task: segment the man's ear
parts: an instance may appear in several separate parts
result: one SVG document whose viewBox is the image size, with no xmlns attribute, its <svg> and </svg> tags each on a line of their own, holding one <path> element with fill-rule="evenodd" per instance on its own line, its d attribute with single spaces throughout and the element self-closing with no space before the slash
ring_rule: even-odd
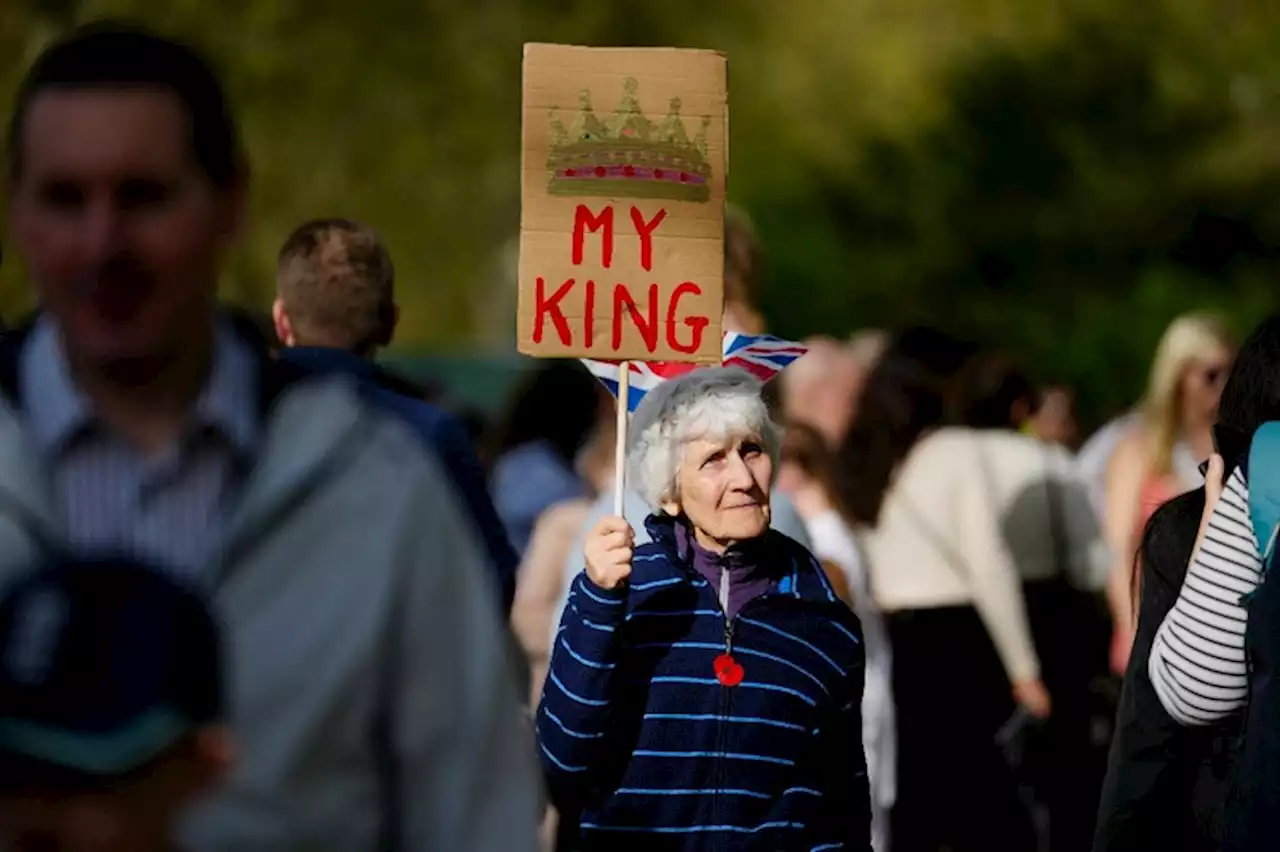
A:
<svg viewBox="0 0 1280 852">
<path fill-rule="evenodd" d="M 296 344 L 291 322 L 288 316 L 281 298 L 277 297 L 273 302 L 272 313 L 273 322 L 277 338 L 282 346 L 290 347 Z"/>
</svg>

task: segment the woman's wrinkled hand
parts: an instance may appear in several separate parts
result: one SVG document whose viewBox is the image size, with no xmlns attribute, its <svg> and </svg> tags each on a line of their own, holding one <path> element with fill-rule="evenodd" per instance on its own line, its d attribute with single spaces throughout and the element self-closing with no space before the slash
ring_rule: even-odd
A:
<svg viewBox="0 0 1280 852">
<path fill-rule="evenodd" d="M 587 576 L 596 585 L 604 589 L 614 589 L 627 581 L 631 572 L 634 546 L 634 531 L 627 521 L 618 516 L 609 516 L 601 519 L 586 539 L 584 549 Z"/>
</svg>

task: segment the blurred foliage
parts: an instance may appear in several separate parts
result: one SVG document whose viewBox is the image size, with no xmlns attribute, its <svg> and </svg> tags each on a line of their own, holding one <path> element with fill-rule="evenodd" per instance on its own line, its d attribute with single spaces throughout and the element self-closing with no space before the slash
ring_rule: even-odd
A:
<svg viewBox="0 0 1280 852">
<path fill-rule="evenodd" d="M 731 197 L 753 213 L 765 247 L 764 306 L 775 331 L 790 336 L 924 321 L 1000 344 L 1027 359 L 1043 379 L 1077 384 L 1087 413 L 1119 408 L 1139 393 L 1154 343 L 1171 316 L 1190 308 L 1221 307 L 1243 332 L 1272 308 L 1280 263 L 1280 51 L 1280 5 L 1256 0 L 898 0 L 684 1 L 666 0 L 367 0 L 356 8 L 331 0 L 13 0 L 0 5 L 0 85 L 6 99 L 34 50 L 66 23 L 106 15 L 135 16 L 206 46 L 224 70 L 241 113 L 256 175 L 251 227 L 226 276 L 229 297 L 266 307 L 275 248 L 294 224 L 317 215 L 348 215 L 368 220 L 386 236 L 401 272 L 404 344 L 440 346 L 475 341 L 486 313 L 513 311 L 510 246 L 518 225 L 520 44 L 531 40 L 597 44 L 710 46 L 728 51 L 731 77 Z M 28 302 L 16 263 L 0 272 L 0 310 L 8 316 Z"/>
</svg>

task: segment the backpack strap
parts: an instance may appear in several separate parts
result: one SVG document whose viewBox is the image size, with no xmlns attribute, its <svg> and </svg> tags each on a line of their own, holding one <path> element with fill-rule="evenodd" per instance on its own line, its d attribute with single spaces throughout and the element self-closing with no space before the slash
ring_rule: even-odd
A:
<svg viewBox="0 0 1280 852">
<path fill-rule="evenodd" d="M 1252 527 L 1261 553 L 1264 575 L 1271 561 L 1276 543 L 1276 536 L 1280 523 L 1280 420 L 1263 424 L 1255 433 L 1250 446 L 1248 459 L 1249 511 Z"/>
</svg>

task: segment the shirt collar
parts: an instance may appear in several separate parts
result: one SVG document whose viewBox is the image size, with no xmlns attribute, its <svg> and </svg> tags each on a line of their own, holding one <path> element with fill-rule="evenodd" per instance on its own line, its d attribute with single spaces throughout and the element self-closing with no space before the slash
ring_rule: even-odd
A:
<svg viewBox="0 0 1280 852">
<path fill-rule="evenodd" d="M 360 356 L 338 348 L 297 346 L 284 348 L 280 354 L 280 358 L 310 370 L 325 372 L 341 372 L 372 379 L 375 370 L 373 362 Z"/>
<path fill-rule="evenodd" d="M 47 452 L 59 450 L 83 430 L 92 428 L 98 423 L 88 400 L 75 385 L 70 373 L 58 330 L 50 319 L 41 316 L 21 354 L 20 372 L 21 396 L 30 428 L 41 449 Z M 192 427 L 212 428 L 227 439 L 238 453 L 249 454 L 256 448 L 260 427 L 256 411 L 258 375 L 253 354 L 226 324 L 220 323 L 216 331 L 212 371 L 193 408 Z"/>
</svg>

